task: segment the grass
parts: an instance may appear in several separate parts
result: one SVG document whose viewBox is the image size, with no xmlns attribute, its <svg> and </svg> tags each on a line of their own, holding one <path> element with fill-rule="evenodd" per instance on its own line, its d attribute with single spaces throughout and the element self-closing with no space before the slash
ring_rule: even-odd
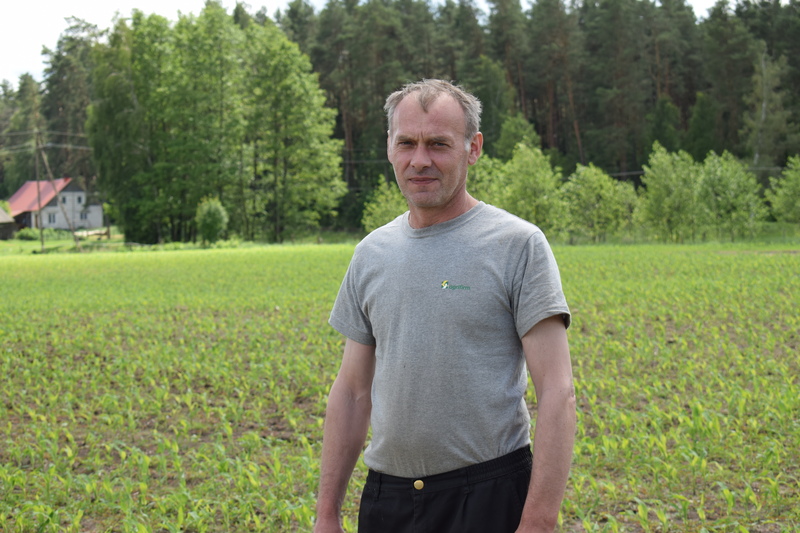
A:
<svg viewBox="0 0 800 533">
<path fill-rule="evenodd" d="M 0 287 L 0 532 L 188 531 L 310 531 L 326 394 L 338 368 L 343 341 L 325 322 L 352 252 L 352 243 L 111 254 L 3 255 Z M 574 464 L 561 518 L 563 531 L 794 531 L 800 528 L 800 385 L 798 297 L 800 290 L 800 245 L 781 244 L 555 247 L 574 320 L 570 338 L 578 397 L 579 425 Z M 364 466 L 358 467 L 345 508 L 347 525 L 353 529 Z"/>
<path fill-rule="evenodd" d="M 796 309 L 800 287 L 800 256 L 791 248 L 754 249 L 741 245 L 723 248 L 717 246 L 604 248 L 559 250 L 569 299 L 574 302 L 575 329 L 570 333 L 579 401 L 579 428 L 575 466 L 564 510 L 566 523 L 589 530 L 698 531 L 708 529 L 755 531 L 794 531 L 800 524 L 800 475 L 797 449 L 800 444 L 798 357 L 800 323 Z"/>
</svg>

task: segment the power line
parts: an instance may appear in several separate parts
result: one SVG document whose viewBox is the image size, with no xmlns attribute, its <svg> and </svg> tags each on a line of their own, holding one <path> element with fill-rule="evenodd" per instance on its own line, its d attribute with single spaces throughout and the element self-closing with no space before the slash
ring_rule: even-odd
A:
<svg viewBox="0 0 800 533">
<path fill-rule="evenodd" d="M 37 131 L 39 130 L 33 130 L 29 131 L 8 132 L 1 134 L 7 137 L 29 135 L 34 135 L 38 133 L 42 133 L 52 135 L 59 135 L 79 137 L 88 138 L 88 134 L 68 132 L 64 132 L 45 130 Z"/>
<path fill-rule="evenodd" d="M 29 152 L 35 152 L 35 146 L 27 144 L 21 144 L 4 148 L 0 148 L 0 154 L 9 154 Z M 41 146 L 42 149 L 49 148 L 65 148 L 86 151 L 94 151 L 91 147 L 87 146 L 55 143 L 48 143 Z"/>
<path fill-rule="evenodd" d="M 55 143 L 47 143 L 43 145 L 42 144 L 42 148 L 66 148 L 78 150 L 90 151 L 94 150 L 88 146 L 75 145 Z"/>
<path fill-rule="evenodd" d="M 625 171 L 627 172 L 623 172 L 609 173 L 608 175 L 613 177 L 622 176 L 639 175 L 643 175 L 645 171 Z"/>
<path fill-rule="evenodd" d="M 32 152 L 36 149 L 33 145 L 23 144 L 25 145 L 17 145 L 6 148 L 0 148 L 0 154 L 22 153 L 27 151 Z"/>
</svg>

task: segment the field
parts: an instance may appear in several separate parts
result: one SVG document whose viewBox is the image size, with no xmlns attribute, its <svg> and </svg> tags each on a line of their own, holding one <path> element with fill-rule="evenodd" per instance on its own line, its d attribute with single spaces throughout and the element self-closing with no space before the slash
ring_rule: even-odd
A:
<svg viewBox="0 0 800 533">
<path fill-rule="evenodd" d="M 325 397 L 338 367 L 342 341 L 325 321 L 352 252 L 352 245 L 301 245 L 219 250 L 2 256 L 0 269 L 0 532 L 311 531 Z M 578 397 L 579 423 L 574 464 L 561 518 L 563 531 L 798 531 L 800 525 L 800 260 L 797 245 L 729 245 L 555 247 L 575 321 L 569 332 Z M 355 475 L 346 509 L 346 525 L 353 532 L 363 464 Z"/>
</svg>

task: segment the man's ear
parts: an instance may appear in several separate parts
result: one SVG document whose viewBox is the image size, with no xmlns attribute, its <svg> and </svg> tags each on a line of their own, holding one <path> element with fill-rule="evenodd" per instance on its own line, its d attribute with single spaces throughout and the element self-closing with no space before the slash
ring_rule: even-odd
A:
<svg viewBox="0 0 800 533">
<path fill-rule="evenodd" d="M 468 160 L 469 165 L 474 165 L 482 153 L 483 137 L 481 132 L 477 132 L 473 137 L 470 142 Z"/>
</svg>

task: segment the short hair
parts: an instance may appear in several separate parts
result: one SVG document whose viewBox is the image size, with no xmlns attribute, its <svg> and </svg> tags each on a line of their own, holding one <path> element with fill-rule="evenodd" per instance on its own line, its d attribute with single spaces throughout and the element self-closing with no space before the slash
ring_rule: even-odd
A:
<svg viewBox="0 0 800 533">
<path fill-rule="evenodd" d="M 418 101 L 424 111 L 427 112 L 429 106 L 442 94 L 447 94 L 454 98 L 463 110 L 465 118 L 465 139 L 468 143 L 479 132 L 482 105 L 479 99 L 459 86 L 447 81 L 436 79 L 423 79 L 423 80 L 407 84 L 401 89 L 389 95 L 384 106 L 387 117 L 388 127 L 391 132 L 394 114 L 397 107 L 404 98 L 412 93 L 416 93 Z"/>
</svg>

